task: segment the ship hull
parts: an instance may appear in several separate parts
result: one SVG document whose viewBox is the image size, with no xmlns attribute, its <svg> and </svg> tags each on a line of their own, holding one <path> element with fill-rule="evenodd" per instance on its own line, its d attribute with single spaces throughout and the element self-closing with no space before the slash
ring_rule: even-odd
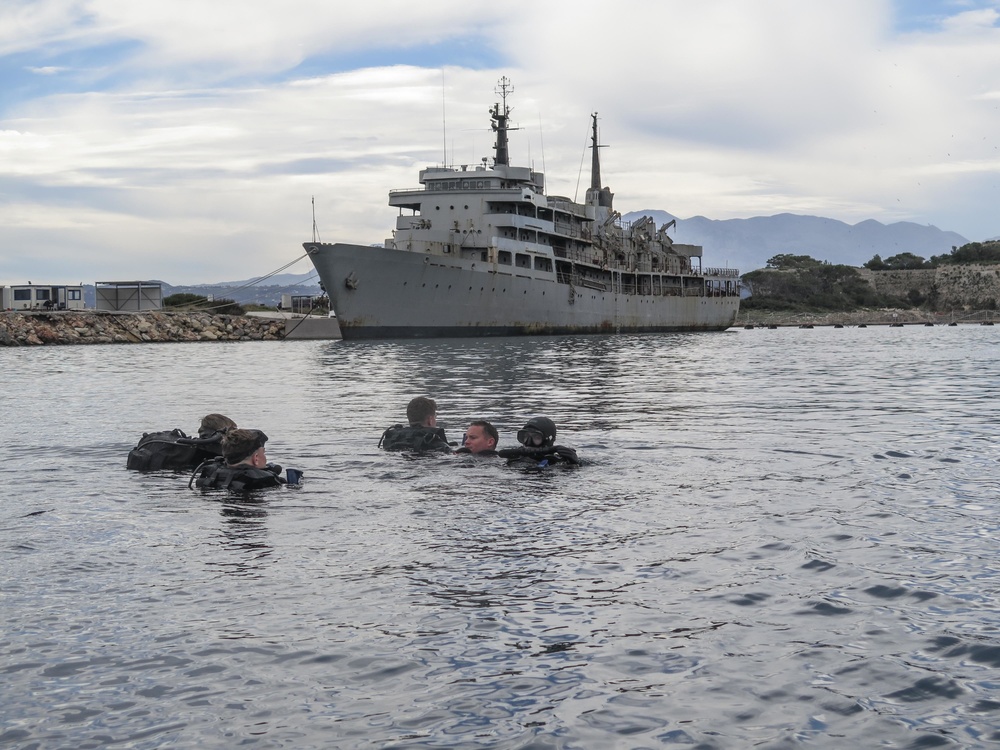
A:
<svg viewBox="0 0 1000 750">
<path fill-rule="evenodd" d="M 731 327 L 738 311 L 740 297 L 631 295 L 561 283 L 553 279 L 515 273 L 491 264 L 381 247 L 348 244 L 304 243 L 330 299 L 344 339 L 464 337 L 649 332 L 718 331 Z"/>
</svg>

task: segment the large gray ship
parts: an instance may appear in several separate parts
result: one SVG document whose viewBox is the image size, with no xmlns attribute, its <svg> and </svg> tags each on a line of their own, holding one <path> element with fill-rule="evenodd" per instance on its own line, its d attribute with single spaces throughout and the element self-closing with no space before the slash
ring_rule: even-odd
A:
<svg viewBox="0 0 1000 750">
<path fill-rule="evenodd" d="M 419 173 L 420 189 L 390 191 L 389 204 L 399 209 L 394 235 L 381 246 L 314 242 L 303 243 L 329 296 L 344 339 L 695 331 L 721 331 L 733 325 L 741 301 L 737 269 L 702 268 L 702 247 L 674 243 L 667 233 L 673 222 L 657 228 L 650 216 L 626 223 L 613 207 L 613 193 L 601 184 L 596 112 L 593 118 L 591 185 L 583 203 L 545 193 L 544 175 L 529 168 L 510 166 L 508 147 L 510 83 L 504 77 L 496 90 L 501 100 L 489 111 L 496 136 L 494 162 L 456 167 L 427 167 Z"/>
</svg>

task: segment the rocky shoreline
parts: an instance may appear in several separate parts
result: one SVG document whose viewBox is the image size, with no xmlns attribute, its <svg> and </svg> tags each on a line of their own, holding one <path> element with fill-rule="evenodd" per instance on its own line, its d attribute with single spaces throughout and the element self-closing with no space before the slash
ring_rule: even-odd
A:
<svg viewBox="0 0 1000 750">
<path fill-rule="evenodd" d="M 276 341 L 286 339 L 286 320 L 249 316 L 214 315 L 206 312 L 144 312 L 134 313 L 87 310 L 83 311 L 32 312 L 0 312 L 0 346 L 86 345 L 170 342 L 255 341 Z M 990 324 L 1000 321 L 1000 314 L 993 311 L 966 311 L 943 314 L 926 313 L 915 310 L 873 310 L 853 312 L 814 313 L 747 310 L 739 313 L 733 327 L 786 326 L 929 325 L 946 325 L 952 322 L 967 324 Z M 317 336 L 297 332 L 298 326 L 293 326 L 292 338 L 340 338 L 325 333 Z"/>
<path fill-rule="evenodd" d="M 912 309 L 877 309 L 843 312 L 812 313 L 808 312 L 784 312 L 752 309 L 739 311 L 733 327 L 766 326 L 791 327 L 812 326 L 876 326 L 911 325 L 990 324 L 1000 322 L 1000 313 L 988 310 L 958 310 L 946 313 L 935 313 Z"/>
<path fill-rule="evenodd" d="M 281 320 L 244 316 L 215 315 L 204 312 L 143 312 L 133 313 L 88 310 L 82 311 L 34 312 L 0 312 L 0 346 L 20 346 L 147 343 L 160 342 L 258 341 L 275 341 L 285 338 L 285 322 Z"/>
</svg>

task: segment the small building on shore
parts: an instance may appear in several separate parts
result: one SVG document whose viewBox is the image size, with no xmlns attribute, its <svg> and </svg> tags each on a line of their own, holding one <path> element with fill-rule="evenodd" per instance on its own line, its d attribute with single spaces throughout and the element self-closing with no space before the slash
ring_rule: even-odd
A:
<svg viewBox="0 0 1000 750">
<path fill-rule="evenodd" d="M 100 281 L 95 283 L 96 305 L 97 310 L 121 312 L 145 312 L 162 310 L 162 282 L 152 281 Z"/>
<path fill-rule="evenodd" d="M 0 287 L 0 307 L 4 310 L 81 310 L 85 308 L 82 285 L 71 286 L 67 285 L 29 284 L 4 286 Z"/>
<path fill-rule="evenodd" d="M 328 298 L 322 295 L 298 295 L 283 293 L 278 308 L 279 311 L 288 312 L 301 315 L 307 315 L 313 312 L 317 307 L 327 311 L 329 306 L 329 302 Z"/>
</svg>

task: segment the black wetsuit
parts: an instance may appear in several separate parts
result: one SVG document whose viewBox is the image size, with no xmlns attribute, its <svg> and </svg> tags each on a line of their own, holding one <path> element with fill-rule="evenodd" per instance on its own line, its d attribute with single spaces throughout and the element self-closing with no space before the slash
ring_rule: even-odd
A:
<svg viewBox="0 0 1000 750">
<path fill-rule="evenodd" d="M 452 448 L 442 428 L 415 425 L 407 426 L 397 424 L 387 429 L 383 434 L 379 442 L 379 447 L 388 451 L 438 452 L 451 452 Z"/>
<path fill-rule="evenodd" d="M 520 446 L 516 448 L 506 448 L 499 451 L 500 457 L 507 459 L 507 464 L 514 466 L 535 467 L 539 468 L 551 465 L 560 464 L 576 465 L 580 463 L 576 451 L 572 448 L 557 445 L 553 446 L 532 447 Z"/>
<path fill-rule="evenodd" d="M 263 468 L 257 468 L 247 464 L 240 464 L 233 466 L 227 465 L 222 457 L 207 462 L 201 468 L 200 474 L 195 481 L 196 486 L 208 489 L 227 489 L 235 491 L 247 491 L 279 486 L 287 482 L 279 476 L 282 468 L 275 464 L 268 464 Z"/>
</svg>

